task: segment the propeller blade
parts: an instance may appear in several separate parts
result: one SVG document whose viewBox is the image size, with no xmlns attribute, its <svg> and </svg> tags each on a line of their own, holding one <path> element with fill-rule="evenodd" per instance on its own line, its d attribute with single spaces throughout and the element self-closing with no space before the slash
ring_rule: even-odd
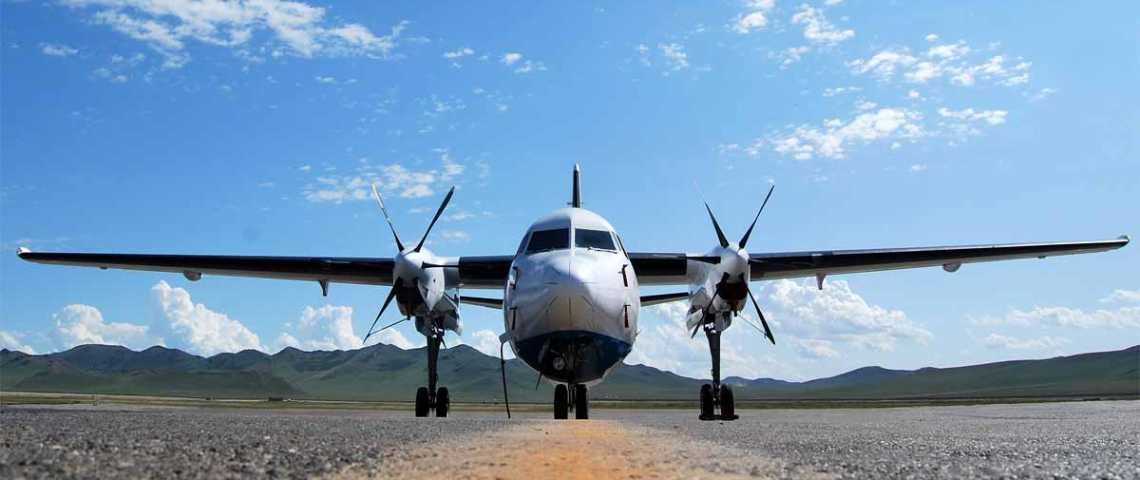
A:
<svg viewBox="0 0 1140 480">
<path fill-rule="evenodd" d="M 759 306 L 749 287 L 749 289 L 746 290 L 758 316 L 762 324 L 763 328 L 763 333 L 769 340 L 775 346 L 775 341 L 770 329 L 759 307 Z"/>
<path fill-rule="evenodd" d="M 721 247 L 728 247 L 729 243 L 722 230 L 719 224 L 707 202 L 705 204 L 708 213 L 715 229 Z"/>
<path fill-rule="evenodd" d="M 401 241 L 386 209 L 381 196 L 375 183 L 371 184 L 374 198 L 378 204 L 388 224 L 397 244 L 399 250 L 404 251 L 404 246 Z"/>
<path fill-rule="evenodd" d="M 422 268 L 459 268 L 459 265 L 437 264 L 425 262 L 422 262 L 421 265 Z"/>
<path fill-rule="evenodd" d="M 361 344 L 365 344 L 370 336 L 374 333 L 373 330 L 376 324 L 379 320 L 386 309 L 394 298 L 395 298 L 397 285 L 394 285 L 391 289 L 380 310 L 370 327 L 368 332 Z"/>
<path fill-rule="evenodd" d="M 419 252 L 424 244 L 428 235 L 446 208 L 452 197 L 455 189 L 454 185 L 449 191 L 423 235 L 421 239 L 414 249 L 415 252 Z"/>
<path fill-rule="evenodd" d="M 765 198 L 761 206 L 752 223 L 739 242 L 739 246 L 742 250 L 746 245 L 759 217 L 767 203 L 774 190 L 774 185 L 771 185 L 770 189 Z"/>
</svg>

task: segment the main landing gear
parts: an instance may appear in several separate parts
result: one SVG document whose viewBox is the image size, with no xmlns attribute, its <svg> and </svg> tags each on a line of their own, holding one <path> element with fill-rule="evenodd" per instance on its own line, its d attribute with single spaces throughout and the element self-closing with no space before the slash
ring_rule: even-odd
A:
<svg viewBox="0 0 1140 480">
<path fill-rule="evenodd" d="M 588 390 L 585 384 L 574 384 L 569 387 L 565 384 L 559 384 L 555 386 L 554 395 L 554 419 L 567 419 L 570 410 L 573 410 L 576 419 L 588 419 Z"/>
<path fill-rule="evenodd" d="M 415 402 L 415 417 L 427 417 L 433 409 L 436 417 L 447 417 L 450 406 L 449 390 L 445 387 L 436 388 L 438 377 L 438 358 L 444 330 L 433 328 L 431 334 L 426 336 L 427 340 L 428 368 L 428 387 L 421 386 L 417 390 Z"/>
<path fill-rule="evenodd" d="M 705 384 L 701 387 L 699 396 L 700 404 L 700 420 L 710 421 L 715 420 L 736 420 L 734 397 L 730 386 L 720 384 L 720 340 L 721 332 L 711 323 L 707 323 L 704 329 L 709 345 L 712 361 L 712 384 Z"/>
</svg>

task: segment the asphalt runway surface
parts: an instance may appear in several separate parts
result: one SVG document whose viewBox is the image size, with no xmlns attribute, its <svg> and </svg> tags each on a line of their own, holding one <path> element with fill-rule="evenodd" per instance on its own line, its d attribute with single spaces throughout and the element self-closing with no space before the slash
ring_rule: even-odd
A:
<svg viewBox="0 0 1140 480">
<path fill-rule="evenodd" d="M 99 406 L 38 407 L 24 406 L 0 408 L 0 478 L 177 478 L 316 477 L 342 479 L 385 477 L 426 478 L 766 478 L 1140 478 L 1140 401 L 866 409 L 744 410 L 736 422 L 699 422 L 694 411 L 595 409 L 591 421 L 554 421 L 539 413 L 528 413 L 509 421 L 501 413 L 457 411 L 448 419 L 417 419 L 402 411 L 341 411 Z"/>
</svg>

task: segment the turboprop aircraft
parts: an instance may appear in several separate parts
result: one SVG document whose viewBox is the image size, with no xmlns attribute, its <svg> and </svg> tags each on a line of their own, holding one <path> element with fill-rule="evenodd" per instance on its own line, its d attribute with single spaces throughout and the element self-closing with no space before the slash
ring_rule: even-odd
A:
<svg viewBox="0 0 1140 480">
<path fill-rule="evenodd" d="M 331 282 L 391 286 L 365 341 L 394 299 L 404 322 L 414 318 L 416 329 L 427 338 L 428 380 L 415 394 L 415 416 L 447 416 L 451 404 L 447 387 L 438 387 L 437 358 L 447 330 L 460 333 L 460 303 L 502 309 L 505 330 L 499 339 L 554 387 L 554 418 L 566 419 L 572 410 L 578 419 L 588 418 L 588 389 L 602 380 L 630 353 L 637 335 L 640 307 L 679 300 L 691 303 L 687 322 L 694 335 L 703 328 L 710 347 L 712 381 L 699 389 L 700 419 L 737 419 L 732 390 L 720 382 L 720 336 L 743 311 L 747 299 L 752 301 L 762 333 L 774 344 L 774 336 L 750 288 L 750 282 L 812 276 L 822 290 L 825 277 L 839 274 L 937 266 L 951 273 L 967 263 L 1099 252 L 1120 248 L 1129 243 L 1129 237 L 1093 241 L 768 253 L 750 253 L 745 249 L 761 212 L 773 192 L 770 188 L 752 224 L 737 243 L 730 242 L 706 203 L 718 242 L 708 253 L 628 252 L 615 228 L 601 216 L 581 207 L 580 168 L 574 166 L 571 204 L 535 221 L 524 234 L 516 252 L 507 255 L 448 257 L 435 255 L 425 247 L 425 241 L 455 192 L 449 191 L 419 241 L 413 245 L 402 242 L 377 190 L 372 190 L 399 249 L 393 257 L 294 257 L 35 252 L 20 248 L 19 258 L 38 263 L 180 273 L 193 282 L 205 275 L 245 276 L 313 281 L 327 297 Z M 641 295 L 640 286 L 687 285 L 686 292 Z M 459 289 L 500 290 L 501 298 L 460 296 Z"/>
</svg>

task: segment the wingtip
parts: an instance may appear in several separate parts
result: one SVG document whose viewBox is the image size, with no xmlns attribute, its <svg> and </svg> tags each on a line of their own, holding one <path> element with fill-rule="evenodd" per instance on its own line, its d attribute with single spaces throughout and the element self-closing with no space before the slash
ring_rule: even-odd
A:
<svg viewBox="0 0 1140 480">
<path fill-rule="evenodd" d="M 31 250 L 25 247 L 18 247 L 17 249 L 17 253 L 18 257 L 23 258 L 28 254 L 31 253 Z"/>
<path fill-rule="evenodd" d="M 1118 236 L 1118 239 L 1123 241 L 1126 246 L 1130 241 L 1130 236 L 1126 234 Z"/>
</svg>

